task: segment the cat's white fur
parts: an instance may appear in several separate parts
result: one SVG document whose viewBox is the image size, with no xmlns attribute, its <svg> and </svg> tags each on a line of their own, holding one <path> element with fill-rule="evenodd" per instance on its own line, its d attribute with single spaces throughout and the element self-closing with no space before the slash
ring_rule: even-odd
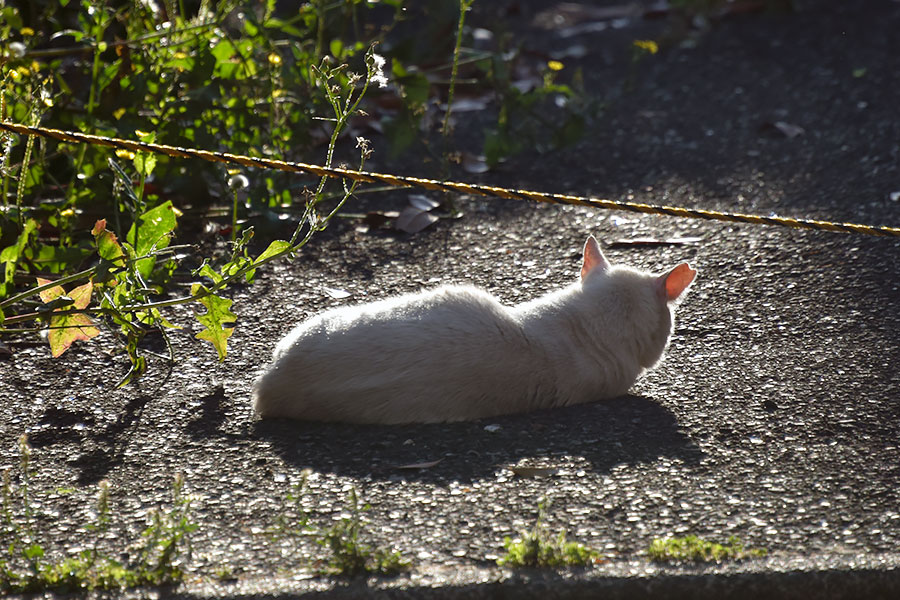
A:
<svg viewBox="0 0 900 600">
<path fill-rule="evenodd" d="M 471 287 L 452 286 L 324 312 L 297 326 L 275 346 L 272 366 L 254 383 L 253 406 L 262 417 L 288 417 L 306 420 L 388 424 L 458 421 L 587 402 L 624 394 L 641 373 L 655 365 L 662 356 L 673 328 L 673 310 L 697 272 L 684 262 L 662 276 L 608 263 L 593 236 L 586 242 L 581 281 L 510 309 L 482 290 Z"/>
</svg>

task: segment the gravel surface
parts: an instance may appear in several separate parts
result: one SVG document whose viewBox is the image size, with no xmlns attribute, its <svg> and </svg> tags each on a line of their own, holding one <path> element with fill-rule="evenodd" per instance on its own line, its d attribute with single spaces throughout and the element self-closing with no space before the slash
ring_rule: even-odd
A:
<svg viewBox="0 0 900 600">
<path fill-rule="evenodd" d="M 57 361 L 43 345 L 14 341 L 0 369 L 0 465 L 18 465 L 15 439 L 26 432 L 34 449 L 33 502 L 48 547 L 58 554 L 84 545 L 97 482 L 109 479 L 115 524 L 110 547 L 143 528 L 148 509 L 168 502 L 173 474 L 183 472 L 197 524 L 187 585 L 164 593 L 211 597 L 321 592 L 349 598 L 364 594 L 533 597 L 655 594 L 667 597 L 776 597 L 897 597 L 900 592 L 900 373 L 900 242 L 889 239 L 704 222 L 462 197 L 463 219 L 441 221 L 418 235 L 357 231 L 357 221 L 341 220 L 312 243 L 293 263 L 275 266 L 233 296 L 240 321 L 221 365 L 210 347 L 192 338 L 198 326 L 185 310 L 174 338 L 181 362 L 170 372 L 158 360 L 138 386 L 115 390 L 124 362 L 99 343 L 77 345 Z M 577 145 L 553 152 L 525 151 L 486 175 L 454 174 L 456 179 L 667 204 L 891 225 L 900 225 L 900 37 L 900 3 L 874 0 L 861 7 L 845 2 L 806 2 L 796 14 L 748 15 L 726 19 L 687 45 L 666 47 L 640 63 L 630 93 L 611 92 L 628 72 L 629 40 L 659 38 L 671 29 L 664 21 L 630 21 L 608 31 L 571 36 L 533 24 L 528 2 L 499 2 L 472 15 L 472 26 L 503 18 L 537 56 L 583 45 L 585 56 L 564 59 L 567 68 L 583 67 L 586 88 L 610 104 Z M 369 427 L 256 421 L 249 406 L 249 387 L 278 339 L 298 321 L 320 310 L 451 282 L 475 283 L 513 304 L 565 284 L 577 277 L 580 247 L 589 233 L 606 242 L 609 260 L 657 270 L 687 260 L 699 269 L 698 280 L 682 304 L 667 360 L 635 385 L 630 396 L 585 406 L 451 425 Z M 327 552 L 309 536 L 276 535 L 278 516 L 297 516 L 287 494 L 309 473 L 300 504 L 318 528 L 345 517 L 351 488 L 370 504 L 362 537 L 374 545 L 397 548 L 414 563 L 409 576 L 348 583 L 315 574 Z M 533 573 L 495 567 L 505 539 L 531 526 L 545 498 L 547 527 L 600 550 L 604 559 L 589 570 Z M 644 555 L 652 538 L 688 534 L 723 542 L 734 534 L 749 546 L 768 548 L 769 558 L 708 567 L 652 565 Z M 645 236 L 702 238 L 693 245 L 642 246 L 611 243 Z M 351 211 L 404 206 L 407 191 L 369 199 Z M 403 161 L 389 161 L 376 142 L 372 170 L 405 172 Z M 517 475 L 510 467 L 545 467 L 542 478 Z M 771 126 L 780 121 L 804 129 L 790 138 Z M 347 290 L 350 298 L 333 299 L 324 288 Z M 459 124 L 459 139 L 479 136 Z M 237 581 L 215 579 L 227 570 Z"/>
</svg>

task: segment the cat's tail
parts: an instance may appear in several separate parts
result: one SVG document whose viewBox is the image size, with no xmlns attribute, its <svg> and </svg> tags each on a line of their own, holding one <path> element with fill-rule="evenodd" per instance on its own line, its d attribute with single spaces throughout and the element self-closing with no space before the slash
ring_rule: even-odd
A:
<svg viewBox="0 0 900 600">
<path fill-rule="evenodd" d="M 251 395 L 252 406 L 255 413 L 262 418 L 281 416 L 286 415 L 285 410 L 288 399 L 286 395 L 285 383 L 279 372 L 269 369 L 257 379 L 252 388 Z"/>
</svg>

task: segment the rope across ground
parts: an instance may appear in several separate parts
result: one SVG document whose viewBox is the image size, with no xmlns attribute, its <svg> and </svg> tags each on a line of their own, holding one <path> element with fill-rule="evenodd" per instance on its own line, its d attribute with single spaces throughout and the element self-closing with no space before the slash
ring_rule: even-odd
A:
<svg viewBox="0 0 900 600">
<path fill-rule="evenodd" d="M 380 183 L 402 188 L 417 187 L 431 190 L 452 191 L 499 198 L 585 206 L 599 209 L 618 210 L 649 214 L 658 214 L 686 218 L 745 223 L 888 237 L 900 237 L 900 227 L 802 219 L 771 215 L 767 216 L 640 203 L 499 187 L 354 170 L 226 153 L 108 137 L 0 121 L 0 130 L 31 136 L 38 136 L 69 142 L 84 143 L 134 151 L 141 151 L 185 158 L 193 158 L 222 163 L 347 179 L 370 183 Z"/>
</svg>

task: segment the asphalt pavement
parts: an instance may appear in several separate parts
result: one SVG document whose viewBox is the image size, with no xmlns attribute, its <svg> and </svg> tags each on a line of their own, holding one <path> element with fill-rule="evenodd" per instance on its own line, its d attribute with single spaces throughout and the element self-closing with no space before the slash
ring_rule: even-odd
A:
<svg viewBox="0 0 900 600">
<path fill-rule="evenodd" d="M 256 284 L 236 291 L 234 309 L 240 316 L 225 363 L 193 336 L 197 329 L 188 311 L 173 314 L 186 329 L 172 335 L 182 362 L 170 372 L 156 361 L 141 385 L 114 390 L 122 362 L 99 344 L 80 344 L 55 361 L 43 345 L 12 344 L 13 356 L 0 360 L 0 462 L 16 466 L 15 439 L 27 431 L 34 449 L 35 514 L 56 553 L 81 548 L 98 481 L 110 480 L 118 539 L 137 536 L 150 508 L 167 504 L 173 473 L 183 472 L 197 524 L 187 582 L 174 589 L 132 591 L 125 596 L 205 598 L 243 597 L 608 598 L 900 598 L 900 242 L 894 239 L 710 222 L 461 197 L 462 220 L 443 219 L 418 235 L 364 230 L 344 219 L 314 241 L 294 263 L 272 267 Z M 632 91 L 616 97 L 576 146 L 550 152 L 537 148 L 511 158 L 495 172 L 465 176 L 485 183 L 733 211 L 900 226 L 900 2 L 807 2 L 797 14 L 742 15 L 716 24 L 688 44 L 672 45 L 641 63 Z M 481 285 L 509 303 L 530 299 L 577 277 L 580 246 L 589 233 L 602 240 L 609 260 L 657 270 L 689 260 L 700 272 L 680 310 L 666 361 L 636 384 L 630 396 L 596 404 L 469 423 L 380 427 L 259 422 L 250 410 L 249 389 L 277 339 L 299 320 L 326 308 L 457 281 Z M 398 549 L 414 564 L 409 574 L 351 580 L 317 575 L 326 551 L 310 537 L 271 534 L 279 516 L 297 517 L 297 504 L 287 496 L 308 472 L 298 503 L 320 531 L 347 515 L 347 495 L 352 488 L 372 507 L 363 513 L 365 543 Z M 564 35 L 518 14 L 519 35 L 550 54 L 582 44 L 588 53 L 566 59 L 567 68 L 581 67 L 588 90 L 603 90 L 620 81 L 629 65 L 614 48 L 664 32 L 660 23 L 640 20 L 605 32 Z M 532 526 L 544 501 L 546 527 L 599 550 L 602 559 L 588 569 L 536 571 L 497 567 L 504 539 Z M 645 553 L 653 538 L 686 535 L 722 542 L 735 535 L 747 546 L 768 549 L 768 557 L 709 565 L 652 563 Z M 359 210 L 405 205 L 406 191 L 366 200 Z M 401 172 L 403 167 L 377 151 L 371 169 Z M 665 243 L 672 237 L 700 238 L 686 243 Z"/>
</svg>

